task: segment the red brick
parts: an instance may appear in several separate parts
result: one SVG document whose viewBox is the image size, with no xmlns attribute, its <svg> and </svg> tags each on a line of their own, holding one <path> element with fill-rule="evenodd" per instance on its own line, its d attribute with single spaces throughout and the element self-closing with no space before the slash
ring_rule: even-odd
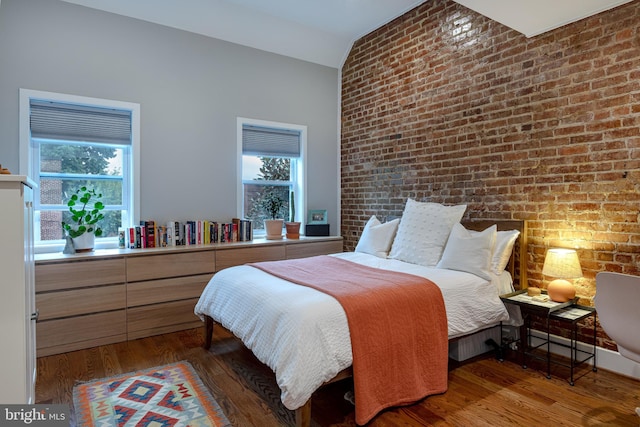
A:
<svg viewBox="0 0 640 427">
<path fill-rule="evenodd" d="M 637 24 L 640 14 L 640 2 L 633 2 L 529 39 L 450 0 L 431 0 L 356 41 L 342 69 L 342 231 L 346 249 L 353 249 L 369 215 L 401 215 L 407 197 L 443 203 L 467 203 L 466 217 L 529 219 L 529 276 L 533 284 L 544 282 L 540 272 L 546 250 L 551 245 L 579 248 L 585 278 L 579 280 L 578 293 L 588 304 L 595 293 L 595 273 L 605 270 L 640 274 L 640 227 L 638 223 L 640 168 L 640 48 Z M 616 345 L 599 331 L 599 343 L 613 349 Z"/>
</svg>

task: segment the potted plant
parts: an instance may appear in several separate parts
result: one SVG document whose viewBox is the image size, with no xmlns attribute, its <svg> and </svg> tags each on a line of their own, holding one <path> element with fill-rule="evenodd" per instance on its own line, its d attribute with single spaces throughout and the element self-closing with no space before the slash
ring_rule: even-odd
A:
<svg viewBox="0 0 640 427">
<path fill-rule="evenodd" d="M 290 201 L 289 205 L 290 209 L 290 220 L 285 223 L 286 231 L 286 235 L 287 239 L 299 239 L 300 233 L 300 229 L 301 223 L 295 221 L 295 195 L 293 191 L 291 191 L 290 196 Z"/>
<path fill-rule="evenodd" d="M 273 240 L 282 239 L 282 232 L 284 220 L 277 218 L 285 202 L 273 191 L 269 191 L 265 196 L 261 203 L 263 208 L 269 215 L 270 219 L 265 219 L 264 221 L 266 233 L 266 239 Z"/>
<path fill-rule="evenodd" d="M 67 205 L 72 216 L 69 222 L 62 222 L 62 227 L 72 239 L 76 252 L 92 251 L 94 247 L 95 236 L 102 236 L 102 229 L 96 224 L 105 217 L 101 212 L 105 207 L 101 200 L 103 194 L 95 192 L 95 189 L 82 186 L 76 190 L 67 203 Z"/>
</svg>

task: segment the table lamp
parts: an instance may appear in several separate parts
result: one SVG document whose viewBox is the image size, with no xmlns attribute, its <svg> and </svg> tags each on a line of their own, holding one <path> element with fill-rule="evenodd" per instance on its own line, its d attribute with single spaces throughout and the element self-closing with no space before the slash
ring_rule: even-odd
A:
<svg viewBox="0 0 640 427">
<path fill-rule="evenodd" d="M 576 291 L 572 283 L 567 280 L 582 277 L 582 272 L 579 260 L 576 251 L 572 249 L 556 248 L 551 248 L 547 252 L 541 274 L 556 278 L 551 281 L 547 287 L 547 292 L 550 299 L 557 302 L 565 302 L 569 301 L 575 297 Z"/>
</svg>

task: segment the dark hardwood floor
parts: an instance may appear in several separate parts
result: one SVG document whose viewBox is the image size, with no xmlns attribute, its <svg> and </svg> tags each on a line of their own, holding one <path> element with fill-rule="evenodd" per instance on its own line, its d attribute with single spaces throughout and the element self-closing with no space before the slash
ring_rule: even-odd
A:
<svg viewBox="0 0 640 427">
<path fill-rule="evenodd" d="M 499 362 L 489 355 L 464 363 L 450 363 L 449 388 L 445 394 L 429 397 L 414 405 L 383 411 L 368 426 L 393 426 L 636 426 L 640 424 L 634 410 L 640 403 L 640 382 L 601 369 L 594 373 L 588 366 L 579 372 L 580 377 L 572 388 L 568 383 L 563 368 L 554 371 L 551 379 L 532 367 L 526 370 L 512 361 Z M 273 373 L 259 361 L 234 337 L 216 324 L 213 347 L 208 351 L 202 348 L 202 330 L 195 329 L 57 355 L 39 358 L 36 403 L 72 404 L 72 390 L 75 383 L 114 375 L 183 360 L 190 362 L 234 426 L 288 426 L 293 424 L 293 413 L 282 406 Z M 351 387 L 350 379 L 327 386 L 316 393 L 312 408 L 313 426 L 355 426 L 353 406 L 342 397 Z"/>
</svg>

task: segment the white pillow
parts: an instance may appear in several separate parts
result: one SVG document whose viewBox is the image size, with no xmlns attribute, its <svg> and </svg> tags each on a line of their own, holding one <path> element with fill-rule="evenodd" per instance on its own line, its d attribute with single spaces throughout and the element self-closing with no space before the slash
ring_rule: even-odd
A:
<svg viewBox="0 0 640 427">
<path fill-rule="evenodd" d="M 475 232 L 473 233 L 457 222 L 453 227 L 440 261 L 436 266 L 440 268 L 468 272 L 490 281 L 492 280 L 491 269 L 492 257 L 496 241 L 497 231 L 497 226 L 493 225 L 481 232 Z"/>
<path fill-rule="evenodd" d="M 459 223 L 466 209 L 466 205 L 446 206 L 437 203 L 419 202 L 408 198 L 389 256 L 391 258 L 415 264 L 426 266 L 435 266 L 441 258 L 442 252 L 454 224 Z"/>
<path fill-rule="evenodd" d="M 381 223 L 374 214 L 368 221 L 364 228 L 361 236 L 355 249 L 356 252 L 362 252 L 377 256 L 382 258 L 386 258 L 390 249 L 398 227 L 400 220 L 396 219 L 385 223 Z"/>
<path fill-rule="evenodd" d="M 509 230 L 507 231 L 498 231 L 497 234 L 496 243 L 492 260 L 492 269 L 494 273 L 501 274 L 505 269 L 510 259 L 514 244 L 520 233 L 518 230 Z"/>
</svg>

